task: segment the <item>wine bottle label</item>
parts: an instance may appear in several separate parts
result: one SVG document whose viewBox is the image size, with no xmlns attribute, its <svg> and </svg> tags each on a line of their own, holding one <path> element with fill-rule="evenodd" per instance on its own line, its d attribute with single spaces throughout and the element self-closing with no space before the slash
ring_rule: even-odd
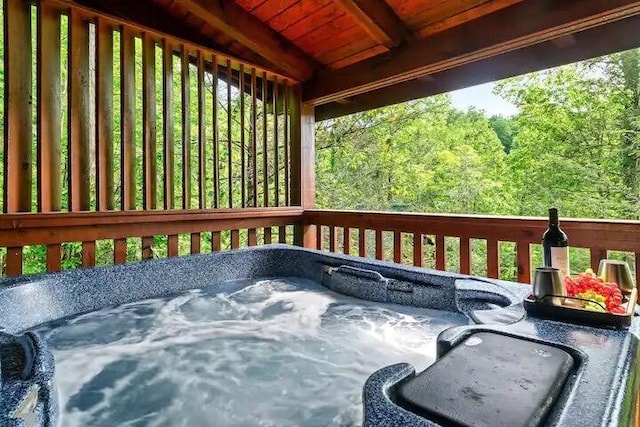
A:
<svg viewBox="0 0 640 427">
<path fill-rule="evenodd" d="M 558 268 L 560 271 L 563 277 L 569 276 L 570 272 L 569 259 L 569 248 L 565 246 L 566 247 L 551 247 L 551 267 Z"/>
</svg>

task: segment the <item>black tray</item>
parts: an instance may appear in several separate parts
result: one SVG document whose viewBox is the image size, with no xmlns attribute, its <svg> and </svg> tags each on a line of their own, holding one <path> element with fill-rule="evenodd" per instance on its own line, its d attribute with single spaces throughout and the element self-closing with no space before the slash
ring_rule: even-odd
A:
<svg viewBox="0 0 640 427">
<path fill-rule="evenodd" d="M 600 312 L 592 311 L 577 307 L 573 307 L 561 305 L 555 305 L 545 302 L 538 302 L 534 296 L 530 295 L 524 299 L 524 307 L 527 313 L 531 316 L 544 319 L 561 321 L 571 323 L 603 328 L 625 329 L 631 325 L 635 311 L 637 299 L 637 290 L 633 289 L 630 293 L 625 295 L 627 308 L 625 314 L 614 314 L 606 312 Z"/>
</svg>

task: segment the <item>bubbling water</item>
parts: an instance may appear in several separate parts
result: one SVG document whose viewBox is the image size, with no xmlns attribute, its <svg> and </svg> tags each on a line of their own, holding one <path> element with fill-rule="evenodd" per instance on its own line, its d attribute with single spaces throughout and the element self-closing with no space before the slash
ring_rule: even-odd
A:
<svg viewBox="0 0 640 427">
<path fill-rule="evenodd" d="M 266 279 L 247 282 L 235 282 L 187 292 L 174 297 L 145 300 L 52 322 L 37 329 L 52 347 L 55 358 L 63 426 L 353 426 L 362 424 L 361 391 L 366 378 L 377 369 L 397 362 L 410 362 L 420 371 L 434 361 L 435 338 L 440 331 L 450 326 L 466 323 L 464 316 L 454 313 L 367 302 L 333 293 L 316 283 L 301 279 Z"/>
</svg>

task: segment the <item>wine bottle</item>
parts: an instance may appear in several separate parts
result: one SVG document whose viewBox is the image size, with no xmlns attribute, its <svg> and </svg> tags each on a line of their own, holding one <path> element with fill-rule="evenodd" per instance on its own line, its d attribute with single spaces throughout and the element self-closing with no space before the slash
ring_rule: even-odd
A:
<svg viewBox="0 0 640 427">
<path fill-rule="evenodd" d="M 549 224 L 547 229 L 542 236 L 542 243 L 544 254 L 544 266 L 558 268 L 564 277 L 570 275 L 568 241 L 567 236 L 560 227 L 557 208 L 549 208 Z"/>
</svg>

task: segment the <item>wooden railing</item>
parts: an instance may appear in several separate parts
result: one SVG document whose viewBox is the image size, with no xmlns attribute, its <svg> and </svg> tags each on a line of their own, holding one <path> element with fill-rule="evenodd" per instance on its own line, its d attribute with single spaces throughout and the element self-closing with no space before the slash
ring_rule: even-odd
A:
<svg viewBox="0 0 640 427">
<path fill-rule="evenodd" d="M 188 234 L 190 238 L 190 254 L 201 253 L 201 239 L 206 236 L 212 251 L 221 251 L 221 233 L 229 233 L 229 248 L 234 249 L 244 246 L 254 246 L 260 243 L 293 243 L 293 226 L 301 222 L 302 209 L 285 207 L 264 209 L 256 208 L 178 211 L 142 211 L 8 214 L 0 215 L 0 242 L 6 249 L 6 276 L 16 276 L 23 273 L 23 247 L 34 245 L 46 245 L 46 271 L 57 271 L 61 269 L 62 245 L 71 242 L 82 242 L 82 267 L 94 266 L 96 262 L 96 240 L 113 240 L 113 263 L 127 263 L 127 238 L 141 238 L 141 259 L 155 258 L 154 236 L 166 236 L 166 253 L 169 257 L 178 255 L 178 234 Z M 241 242 L 241 234 L 243 230 L 247 238 Z"/>
<path fill-rule="evenodd" d="M 516 280 L 526 283 L 530 282 L 532 266 L 532 257 L 536 257 L 540 250 L 532 251 L 532 245 L 539 245 L 544 231 L 547 227 L 547 220 L 540 218 L 495 217 L 464 215 L 445 215 L 319 210 L 304 210 L 304 224 L 316 227 L 315 247 L 322 250 L 364 256 L 371 254 L 377 259 L 385 259 L 385 252 L 390 253 L 389 260 L 423 266 L 425 248 L 434 251 L 434 268 L 442 270 L 447 269 L 447 248 L 454 247 L 458 253 L 458 271 L 464 274 L 482 274 L 492 278 L 501 278 L 500 255 L 505 243 L 515 246 L 514 265 L 517 269 Z M 562 227 L 569 236 L 570 246 L 590 251 L 588 262 L 592 268 L 597 269 L 599 260 L 607 257 L 609 251 L 622 251 L 635 269 L 636 279 L 640 279 L 640 221 L 585 220 L 562 219 Z M 480 273 L 472 271 L 472 243 L 481 242 L 486 264 Z M 457 244 L 445 245 L 445 238 L 450 242 L 451 238 L 457 238 Z M 392 234 L 392 244 L 384 238 Z"/>
</svg>

